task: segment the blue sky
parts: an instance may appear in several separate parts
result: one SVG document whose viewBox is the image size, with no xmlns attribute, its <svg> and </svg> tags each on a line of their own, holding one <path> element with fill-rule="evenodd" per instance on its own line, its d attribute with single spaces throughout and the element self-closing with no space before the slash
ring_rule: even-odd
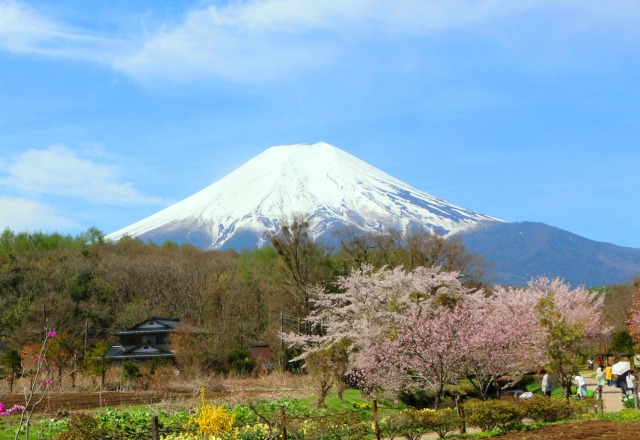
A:
<svg viewBox="0 0 640 440">
<path fill-rule="evenodd" d="M 81 1 L 0 1 L 0 228 L 77 234 L 95 226 L 106 234 L 135 222 L 211 184 L 270 146 L 324 141 L 341 148 L 417 188 L 461 206 L 510 221 L 540 221 L 592 239 L 640 248 L 640 0 L 392 0 Z"/>
</svg>

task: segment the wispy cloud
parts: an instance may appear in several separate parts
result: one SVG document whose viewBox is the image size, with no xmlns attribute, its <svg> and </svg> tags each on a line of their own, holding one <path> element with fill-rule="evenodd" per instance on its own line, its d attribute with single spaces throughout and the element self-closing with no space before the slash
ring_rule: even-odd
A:
<svg viewBox="0 0 640 440">
<path fill-rule="evenodd" d="M 80 227 L 77 223 L 57 213 L 54 208 L 38 201 L 0 196 L 0 229 L 9 228 L 17 232 L 38 230 L 42 230 L 46 228 L 47 231 L 64 230 Z"/>
<path fill-rule="evenodd" d="M 384 0 L 358 0 L 329 2 L 321 0 L 265 0 L 238 2 L 191 11 L 179 25 L 152 33 L 133 55 L 120 58 L 114 64 L 115 68 L 139 79 L 160 74 L 175 80 L 212 76 L 235 81 L 266 81 L 296 72 L 318 69 L 343 61 L 349 47 L 377 40 L 381 34 L 395 37 L 411 34 L 431 34 L 472 25 L 526 9 L 529 2 L 492 1 L 450 1 L 398 0 L 391 2 Z"/>
<path fill-rule="evenodd" d="M 519 61 L 527 64 L 527 56 L 542 59 L 550 52 L 554 62 L 575 52 L 582 59 L 587 59 L 585 47 L 574 50 L 583 40 L 598 43 L 609 38 L 632 49 L 632 41 L 639 36 L 640 9 L 627 0 L 559 0 L 552 2 L 544 0 L 334 0 L 250 0 L 215 3 L 185 12 L 183 16 L 155 28 L 142 25 L 138 35 L 97 35 L 90 29 L 79 29 L 49 17 L 16 0 L 0 0 L 0 47 L 10 51 L 85 59 L 105 64 L 140 81 L 167 80 L 186 82 L 206 78 L 217 78 L 239 82 L 267 82 L 295 74 L 324 69 L 342 63 L 356 62 L 351 58 L 356 48 L 362 53 L 373 53 L 381 49 L 376 45 L 382 40 L 401 49 L 403 38 L 435 39 L 467 32 L 506 50 L 526 48 Z"/>
<path fill-rule="evenodd" d="M 62 145 L 53 145 L 48 148 L 40 150 L 31 149 L 14 158 L 13 162 L 5 166 L 6 176 L 0 177 L 0 185 L 27 194 L 37 196 L 46 194 L 80 199 L 97 204 L 120 205 L 145 204 L 153 204 L 162 205 L 167 204 L 164 200 L 142 194 L 131 183 L 119 181 L 118 172 L 114 167 L 98 163 L 86 158 L 79 157 L 75 152 Z"/>
<path fill-rule="evenodd" d="M 101 37 L 89 30 L 73 27 L 46 16 L 24 3 L 13 0 L 0 0 L 0 49 L 16 53 L 24 53 L 55 57 L 82 59 L 95 62 L 108 63 L 118 50 L 122 43 L 118 39 Z"/>
</svg>

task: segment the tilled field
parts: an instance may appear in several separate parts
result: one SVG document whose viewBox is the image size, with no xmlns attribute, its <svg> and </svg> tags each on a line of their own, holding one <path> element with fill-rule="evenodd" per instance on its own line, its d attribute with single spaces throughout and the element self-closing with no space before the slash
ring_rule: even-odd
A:
<svg viewBox="0 0 640 440">
<path fill-rule="evenodd" d="M 594 440 L 598 439 L 617 440 L 637 440 L 640 436 L 640 422 L 615 422 L 590 420 L 586 421 L 550 426 L 525 432 L 502 435 L 496 438 L 500 440 Z"/>
<path fill-rule="evenodd" d="M 164 402 L 183 401 L 195 398 L 194 393 L 162 393 L 140 392 L 72 392 L 61 393 L 51 392 L 46 395 L 44 399 L 35 406 L 35 411 L 49 411 L 54 412 L 96 408 L 103 406 L 112 406 L 146 404 L 150 404 Z M 8 408 L 15 404 L 24 405 L 25 401 L 24 396 L 16 394 L 0 396 L 0 399 Z M 33 403 L 38 402 L 41 396 L 36 395 L 32 400 Z"/>
</svg>

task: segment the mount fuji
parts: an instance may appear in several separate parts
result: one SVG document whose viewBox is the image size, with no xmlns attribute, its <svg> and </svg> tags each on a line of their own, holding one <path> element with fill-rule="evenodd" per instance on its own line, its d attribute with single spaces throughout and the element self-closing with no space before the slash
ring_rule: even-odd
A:
<svg viewBox="0 0 640 440">
<path fill-rule="evenodd" d="M 355 227 L 365 231 L 397 231 L 424 230 L 443 235 L 458 233 L 488 223 L 503 222 L 497 218 L 477 213 L 442 200 L 410 186 L 338 148 L 322 142 L 311 145 L 305 144 L 271 147 L 218 181 L 193 195 L 149 217 L 108 235 L 107 239 L 116 240 L 126 235 L 160 243 L 170 240 L 179 244 L 189 243 L 204 249 L 223 249 L 262 246 L 266 233 L 278 232 L 280 223 L 297 214 L 308 220 L 314 239 L 328 238 L 332 231 L 346 227 Z"/>
<path fill-rule="evenodd" d="M 242 249 L 265 245 L 266 233 L 276 233 L 283 222 L 289 223 L 295 215 L 308 221 L 313 240 L 333 241 L 333 232 L 346 227 L 367 232 L 382 231 L 426 231 L 447 236 L 458 235 L 470 251 L 483 256 L 493 265 L 494 283 L 525 285 L 530 278 L 538 276 L 559 277 L 574 285 L 595 286 L 629 282 L 640 275 L 640 250 L 593 241 L 545 224 L 528 222 L 509 223 L 495 217 L 477 213 L 442 200 L 408 185 L 340 149 L 325 143 L 271 147 L 212 185 L 177 203 L 129 226 L 107 235 L 106 239 L 115 241 L 126 236 L 161 244 L 167 241 L 195 246 L 204 249 Z"/>
</svg>

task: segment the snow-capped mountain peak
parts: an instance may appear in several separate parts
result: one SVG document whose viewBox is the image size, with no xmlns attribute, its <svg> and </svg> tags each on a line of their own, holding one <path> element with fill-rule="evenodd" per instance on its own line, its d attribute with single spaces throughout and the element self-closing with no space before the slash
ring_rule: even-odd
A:
<svg viewBox="0 0 640 440">
<path fill-rule="evenodd" d="M 160 242 L 171 240 L 181 244 L 187 242 L 202 248 L 215 248 L 261 245 L 265 233 L 277 231 L 279 224 L 295 215 L 303 216 L 309 220 L 311 230 L 316 238 L 347 226 L 369 231 L 425 229 L 440 234 L 450 234 L 467 230 L 481 223 L 501 221 L 497 218 L 476 213 L 444 201 L 412 187 L 338 148 L 323 142 L 314 144 L 303 144 L 276 146 L 269 148 L 215 183 L 187 198 L 149 217 L 108 235 L 108 239 L 116 240 L 126 235 Z"/>
</svg>

